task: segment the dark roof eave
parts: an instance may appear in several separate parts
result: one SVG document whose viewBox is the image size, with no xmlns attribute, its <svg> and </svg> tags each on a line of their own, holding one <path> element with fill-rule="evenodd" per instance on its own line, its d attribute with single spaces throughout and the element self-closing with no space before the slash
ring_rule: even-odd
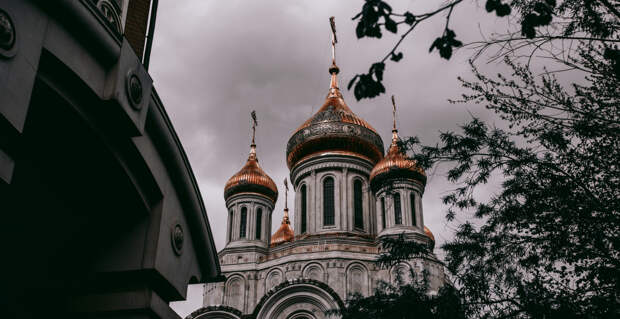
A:
<svg viewBox="0 0 620 319">
<path fill-rule="evenodd" d="M 207 214 L 196 179 L 183 147 L 165 110 L 162 102 L 154 87 L 151 96 L 151 103 L 147 119 L 154 127 L 154 140 L 156 147 L 160 148 L 164 162 L 173 182 L 183 206 L 189 208 L 184 210 L 188 221 L 199 264 L 203 275 L 202 281 L 207 282 L 221 275 L 221 269 Z"/>
</svg>

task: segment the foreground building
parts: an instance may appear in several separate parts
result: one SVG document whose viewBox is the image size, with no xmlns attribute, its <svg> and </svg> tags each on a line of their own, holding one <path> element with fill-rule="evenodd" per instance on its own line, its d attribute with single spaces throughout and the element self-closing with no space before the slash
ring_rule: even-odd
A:
<svg viewBox="0 0 620 319">
<path fill-rule="evenodd" d="M 172 301 L 185 299 L 187 284 L 210 281 L 219 278 L 219 265 L 204 205 L 188 160 L 155 89 L 147 69 L 158 0 L 0 0 L 0 213 L 2 220 L 3 259 L 0 265 L 0 318 L 180 318 L 167 304 Z"/>
<path fill-rule="evenodd" d="M 379 135 L 369 123 L 354 114 L 345 102 L 338 86 L 337 75 L 339 71 L 334 59 L 330 69 L 331 83 L 323 106 L 293 133 L 286 147 L 286 153 L 291 183 L 295 191 L 294 206 L 294 226 L 290 223 L 287 203 L 280 228 L 270 237 L 271 217 L 278 195 L 277 184 L 260 168 L 255 144 L 253 139 L 246 165 L 225 184 L 224 192 L 228 217 L 226 247 L 218 253 L 225 281 L 205 284 L 204 306 L 191 314 L 187 318 L 256 318 L 309 319 L 327 318 L 326 311 L 340 308 L 349 296 L 356 293 L 369 296 L 381 281 L 394 282 L 398 276 L 410 280 L 411 271 L 419 277 L 426 271 L 429 275 L 432 290 L 437 290 L 444 282 L 443 266 L 434 255 L 413 259 L 385 270 L 375 263 L 380 252 L 379 242 L 382 237 L 404 234 L 407 239 L 434 246 L 433 234 L 424 226 L 422 201 L 426 180 L 425 172 L 406 156 L 398 143 L 399 139 L 395 121 L 390 145 L 385 156 L 383 143 Z"/>
</svg>

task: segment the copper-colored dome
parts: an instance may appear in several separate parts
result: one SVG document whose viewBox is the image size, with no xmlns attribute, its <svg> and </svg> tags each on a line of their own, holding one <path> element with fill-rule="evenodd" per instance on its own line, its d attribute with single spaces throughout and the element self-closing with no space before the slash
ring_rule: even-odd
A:
<svg viewBox="0 0 620 319">
<path fill-rule="evenodd" d="M 431 241 L 435 242 L 435 240 L 434 236 L 428 227 L 424 226 L 424 231 L 425 235 L 431 239 Z"/>
<path fill-rule="evenodd" d="M 243 193 L 254 193 L 265 197 L 269 199 L 274 203 L 276 202 L 278 195 L 278 190 L 273 180 L 260 168 L 256 154 L 255 145 L 252 143 L 250 154 L 248 160 L 241 170 L 232 176 L 227 182 L 224 189 L 224 194 L 225 200 L 236 194 Z"/>
<path fill-rule="evenodd" d="M 431 250 L 434 249 L 435 244 L 435 240 L 434 236 L 428 227 L 424 226 L 424 232 L 427 237 L 431 240 L 431 242 L 430 244 Z"/>
<path fill-rule="evenodd" d="M 284 216 L 281 225 L 277 231 L 272 235 L 270 244 L 272 247 L 286 242 L 290 242 L 294 240 L 294 232 L 290 225 L 288 214 L 288 209 L 285 208 Z"/>
<path fill-rule="evenodd" d="M 352 112 L 345 102 L 337 84 L 337 78 L 338 68 L 334 64 L 330 69 L 332 79 L 329 92 L 323 105 L 315 114 L 300 126 L 290 138 L 287 145 L 287 163 L 289 170 L 303 160 L 318 154 L 329 152 L 361 157 L 376 164 L 383 156 L 383 143 L 380 137 L 372 126 Z"/>
<path fill-rule="evenodd" d="M 375 165 L 370 174 L 371 186 L 375 192 L 388 181 L 394 178 L 404 178 L 416 180 L 425 185 L 426 181 L 426 175 L 424 171 L 415 161 L 408 158 L 405 153 L 398 144 L 399 138 L 396 130 L 394 128 L 393 133 L 392 142 L 388 151 L 385 157 Z"/>
</svg>

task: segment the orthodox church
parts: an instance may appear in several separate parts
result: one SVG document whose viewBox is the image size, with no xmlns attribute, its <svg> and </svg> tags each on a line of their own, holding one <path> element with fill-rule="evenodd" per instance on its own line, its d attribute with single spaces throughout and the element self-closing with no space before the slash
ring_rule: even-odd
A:
<svg viewBox="0 0 620 319">
<path fill-rule="evenodd" d="M 286 158 L 294 195 L 294 226 L 290 221 L 287 199 L 288 186 L 285 181 L 285 200 L 284 217 L 278 230 L 271 235 L 272 213 L 279 193 L 276 184 L 260 166 L 253 136 L 247 163 L 223 186 L 228 215 L 226 246 L 219 252 L 223 281 L 206 284 L 203 306 L 186 318 L 256 318 L 309 319 L 330 318 L 326 311 L 340 308 L 352 294 L 358 293 L 367 296 L 382 282 L 395 282 L 397 277 L 411 279 L 411 273 L 421 277 L 425 270 L 433 290 L 437 290 L 445 281 L 442 263 L 432 254 L 410 260 L 385 269 L 376 262 L 380 252 L 381 237 L 404 234 L 406 239 L 434 246 L 434 236 L 424 225 L 422 199 L 426 182 L 425 172 L 404 154 L 398 143 L 399 138 L 395 119 L 390 144 L 384 157 L 384 142 L 372 126 L 354 113 L 345 102 L 338 85 L 338 69 L 334 54 L 329 70 L 331 81 L 325 102 L 317 112 L 294 131 L 286 146 Z M 336 44 L 335 29 L 332 19 L 332 50 Z"/>
</svg>

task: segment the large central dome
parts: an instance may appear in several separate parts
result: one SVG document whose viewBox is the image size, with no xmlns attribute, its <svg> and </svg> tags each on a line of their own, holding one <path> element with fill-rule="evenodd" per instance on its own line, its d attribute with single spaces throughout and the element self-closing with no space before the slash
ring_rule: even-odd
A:
<svg viewBox="0 0 620 319">
<path fill-rule="evenodd" d="M 338 67 L 333 63 L 329 70 L 331 74 L 331 83 L 329 92 L 323 105 L 316 113 L 298 128 L 288 141 L 287 148 L 287 164 L 290 169 L 310 158 L 328 153 L 352 156 L 366 159 L 374 165 L 383 157 L 383 144 L 380 137 L 372 126 L 352 112 L 346 104 L 338 87 L 337 79 Z"/>
</svg>

